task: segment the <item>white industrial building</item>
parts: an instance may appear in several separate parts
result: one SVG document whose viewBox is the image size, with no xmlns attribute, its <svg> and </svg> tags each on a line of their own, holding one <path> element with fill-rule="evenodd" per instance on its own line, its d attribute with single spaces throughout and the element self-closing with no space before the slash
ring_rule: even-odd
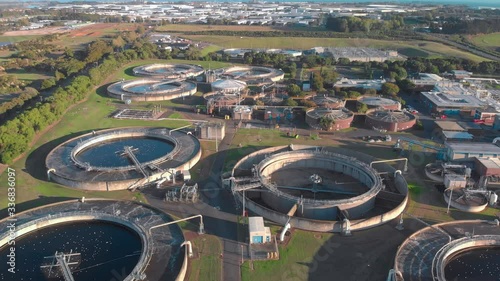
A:
<svg viewBox="0 0 500 281">
<path fill-rule="evenodd" d="M 265 227 L 263 217 L 249 217 L 249 238 L 250 244 L 259 244 L 264 243 L 271 242 L 271 232 L 269 227 Z"/>
</svg>

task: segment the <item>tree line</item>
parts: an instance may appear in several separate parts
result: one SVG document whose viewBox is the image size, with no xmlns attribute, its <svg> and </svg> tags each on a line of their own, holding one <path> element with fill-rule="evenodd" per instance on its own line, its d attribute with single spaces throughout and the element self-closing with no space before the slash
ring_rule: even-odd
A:
<svg viewBox="0 0 500 281">
<path fill-rule="evenodd" d="M 99 64 L 89 69 L 88 75 L 81 75 L 71 78 L 67 86 L 60 86 L 55 90 L 53 95 L 42 102 L 39 102 L 31 108 L 26 110 L 13 119 L 6 122 L 0 126 L 0 163 L 9 163 L 18 156 L 26 151 L 36 134 L 60 119 L 67 109 L 71 106 L 85 99 L 94 87 L 102 82 L 109 74 L 127 62 L 137 59 L 138 55 L 135 50 L 128 50 L 122 53 L 110 54 L 102 54 L 108 58 L 98 60 Z"/>
<path fill-rule="evenodd" d="M 431 23 L 430 28 L 433 32 L 449 34 L 486 34 L 491 33 L 500 32 L 500 18 L 490 18 L 488 19 L 476 19 L 472 20 L 454 19 L 449 19 L 441 24 L 437 24 Z"/>
<path fill-rule="evenodd" d="M 351 16 L 343 17 L 336 17 L 330 16 L 327 18 L 325 27 L 329 30 L 337 32 L 345 33 L 358 32 L 363 32 L 368 33 L 374 31 L 388 31 L 402 29 L 405 25 L 403 17 L 398 15 L 396 15 L 386 20 L 379 20 L 367 18 L 355 17 Z"/>
<path fill-rule="evenodd" d="M 389 30 L 382 32 L 369 31 L 369 33 L 356 31 L 348 33 L 346 32 L 339 32 L 324 30 L 283 30 L 261 31 L 242 31 L 220 30 L 189 31 L 188 31 L 169 30 L 161 32 L 176 33 L 181 33 L 184 35 L 194 35 L 217 36 L 258 37 L 298 37 L 321 38 L 365 38 L 385 40 L 393 40 L 396 38 L 402 39 L 425 40 L 424 36 L 416 32 L 404 30 Z"/>
</svg>

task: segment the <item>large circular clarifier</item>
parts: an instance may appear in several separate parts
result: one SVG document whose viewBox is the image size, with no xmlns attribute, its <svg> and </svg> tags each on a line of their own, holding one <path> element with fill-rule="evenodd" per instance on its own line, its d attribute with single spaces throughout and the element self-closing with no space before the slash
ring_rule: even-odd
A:
<svg viewBox="0 0 500 281">
<path fill-rule="evenodd" d="M 251 85 L 258 85 L 266 81 L 270 81 L 275 82 L 282 80 L 284 77 L 284 73 L 281 69 L 277 69 L 265 67 L 255 66 L 236 66 L 234 67 L 226 68 L 221 76 L 227 78 L 232 79 L 236 79 L 244 81 Z"/>
<path fill-rule="evenodd" d="M 236 163 L 229 178 L 223 182 L 230 187 L 237 200 L 247 209 L 270 220 L 284 225 L 290 223 L 291 227 L 312 231 L 329 232 L 346 232 L 365 229 L 385 223 L 399 216 L 404 209 L 408 199 L 407 185 L 401 172 L 386 164 L 377 165 L 377 171 L 368 164 L 377 159 L 362 153 L 331 147 L 316 147 L 296 145 L 265 148 L 246 156 Z M 384 173 L 384 185 L 381 177 L 380 172 Z"/>
<path fill-rule="evenodd" d="M 174 80 L 139 79 L 135 80 L 119 81 L 108 86 L 107 91 L 108 95 L 112 97 L 124 100 L 130 99 L 136 101 L 155 101 L 168 100 L 191 95 L 197 92 L 197 87 L 195 83 L 186 81 Z"/>
<path fill-rule="evenodd" d="M 47 175 L 48 179 L 70 187 L 79 188 L 87 190 L 107 190 L 105 191 L 136 188 L 155 183 L 161 180 L 169 179 L 171 174 L 185 174 L 201 158 L 201 151 L 199 142 L 194 136 L 180 131 L 172 131 L 166 128 L 130 127 L 97 131 L 79 136 L 62 143 L 51 151 L 46 158 Z"/>
<path fill-rule="evenodd" d="M 75 157 L 80 161 L 86 163 L 93 167 L 120 167 L 132 165 L 134 164 L 126 154 L 124 150 L 125 147 L 130 147 L 134 153 L 135 156 L 141 163 L 148 162 L 158 159 L 172 151 L 175 145 L 169 141 L 156 138 L 140 137 L 134 138 L 120 138 L 102 142 L 79 151 Z"/>
<path fill-rule="evenodd" d="M 450 258 L 445 268 L 445 272 L 446 280 L 463 281 L 471 280 L 492 281 L 498 281 L 500 277 L 500 247 L 487 247 L 483 248 L 476 248 L 458 253 L 453 257 Z"/>
<path fill-rule="evenodd" d="M 352 157 L 328 152 L 304 151 L 290 151 L 276 154 L 261 161 L 255 170 L 264 187 L 271 192 L 262 192 L 261 198 L 265 204 L 281 212 L 287 213 L 293 206 L 299 202 L 301 206 L 300 216 L 315 219 L 321 219 L 336 218 L 340 212 L 347 212 L 350 218 L 358 218 L 374 207 L 375 197 L 382 188 L 382 181 L 374 169 Z M 320 180 L 314 180 L 314 176 Z"/>
<path fill-rule="evenodd" d="M 0 220 L 0 262 L 6 264 L 7 255 L 13 251 L 11 247 L 15 247 L 15 274 L 5 271 L 0 272 L 0 280 L 11 280 L 15 281 L 30 280 L 38 281 L 53 280 L 62 281 L 71 279 L 68 275 L 73 275 L 76 281 L 100 281 L 104 280 L 127 281 L 137 280 L 160 281 L 177 280 L 178 276 L 185 274 L 186 257 L 185 252 L 187 248 L 182 247 L 184 239 L 181 229 L 175 224 L 164 225 L 172 222 L 172 218 L 155 208 L 134 201 L 81 198 L 83 199 L 50 204 L 22 212 L 14 216 Z M 52 268 L 60 274 L 64 273 L 67 277 L 45 278 L 47 267 L 62 260 L 64 254 L 67 266 Z M 14 221 L 15 232 L 10 226 Z"/>
<path fill-rule="evenodd" d="M 19 281 L 28 280 L 64 280 L 58 270 L 53 269 L 51 273 L 49 268 L 40 269 L 40 266 L 49 264 L 53 261 L 44 257 L 54 256 L 55 252 L 74 253 L 80 253 L 79 257 L 75 256 L 74 259 L 79 261 L 73 272 L 74 281 L 92 281 L 111 280 L 122 281 L 130 274 L 137 263 L 141 253 L 141 240 L 138 234 L 125 227 L 110 223 L 97 221 L 95 222 L 80 222 L 60 224 L 38 230 L 16 239 L 16 268 L 15 279 Z M 8 246 L 0 249 L 0 255 L 4 257 L 9 254 Z M 0 280 L 9 280 L 6 275 L 11 273 L 0 271 Z M 57 278 L 49 278 L 50 275 Z"/>
<path fill-rule="evenodd" d="M 204 69 L 199 65 L 183 64 L 150 64 L 136 67 L 133 69 L 134 75 L 139 76 L 146 76 L 172 79 L 196 77 L 204 73 Z"/>
</svg>

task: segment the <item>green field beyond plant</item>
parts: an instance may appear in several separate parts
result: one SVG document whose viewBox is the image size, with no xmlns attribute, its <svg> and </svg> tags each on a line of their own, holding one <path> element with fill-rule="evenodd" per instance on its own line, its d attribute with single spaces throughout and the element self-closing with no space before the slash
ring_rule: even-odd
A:
<svg viewBox="0 0 500 281">
<path fill-rule="evenodd" d="M 496 51 L 500 51 L 500 32 L 496 32 L 498 33 L 485 34 L 481 35 L 473 36 L 471 38 L 474 43 L 475 44 L 482 47 L 489 48 Z"/>
<path fill-rule="evenodd" d="M 187 38 L 198 41 L 208 42 L 223 48 L 275 48 L 308 49 L 319 46 L 328 47 L 367 47 L 398 50 L 402 55 L 409 56 L 417 56 L 433 58 L 436 57 L 447 57 L 451 56 L 465 58 L 477 61 L 484 61 L 484 58 L 439 43 L 422 41 L 399 41 L 351 38 L 352 39 L 338 38 L 306 38 L 284 37 L 245 37 L 231 36 L 199 35 L 186 35 Z"/>
</svg>

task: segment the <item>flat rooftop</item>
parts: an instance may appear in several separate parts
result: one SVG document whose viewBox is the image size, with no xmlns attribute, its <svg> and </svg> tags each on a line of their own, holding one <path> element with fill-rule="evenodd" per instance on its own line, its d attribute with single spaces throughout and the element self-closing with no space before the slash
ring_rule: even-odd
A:
<svg viewBox="0 0 500 281">
<path fill-rule="evenodd" d="M 474 96 L 470 95 L 456 94 L 448 94 L 440 92 L 422 92 L 421 94 L 428 100 L 434 104 L 438 107 L 459 108 L 465 108 L 469 107 L 476 108 L 481 108 L 485 106 L 485 103 Z"/>
<path fill-rule="evenodd" d="M 489 154 L 496 154 L 500 155 L 500 147 L 494 144 L 490 143 L 468 143 L 452 142 L 448 142 L 446 145 L 456 153 L 460 153 L 464 152 L 466 153 L 481 154 L 491 155 Z"/>
<path fill-rule="evenodd" d="M 489 158 L 491 157 L 485 158 L 481 157 L 477 157 L 477 159 L 481 164 L 487 168 L 498 169 L 500 169 L 500 159 L 498 158 Z"/>
<path fill-rule="evenodd" d="M 440 76 L 432 73 L 418 73 L 419 79 L 426 80 L 438 81 L 442 81 L 444 79 Z"/>
<path fill-rule="evenodd" d="M 252 232 L 265 232 L 264 222 L 263 217 L 249 217 L 249 231 Z"/>
<path fill-rule="evenodd" d="M 474 136 L 466 132 L 447 131 L 443 131 L 443 135 L 448 139 L 457 139 L 468 140 L 472 140 Z"/>
<path fill-rule="evenodd" d="M 457 131 L 459 132 L 466 131 L 465 129 L 456 122 L 452 121 L 435 121 L 436 126 L 440 128 L 443 131 Z"/>
<path fill-rule="evenodd" d="M 475 123 L 471 122 L 466 122 L 460 121 L 458 122 L 457 122 L 460 126 L 467 130 L 472 130 L 470 129 L 477 130 L 481 130 L 482 128 L 481 126 Z"/>
</svg>

